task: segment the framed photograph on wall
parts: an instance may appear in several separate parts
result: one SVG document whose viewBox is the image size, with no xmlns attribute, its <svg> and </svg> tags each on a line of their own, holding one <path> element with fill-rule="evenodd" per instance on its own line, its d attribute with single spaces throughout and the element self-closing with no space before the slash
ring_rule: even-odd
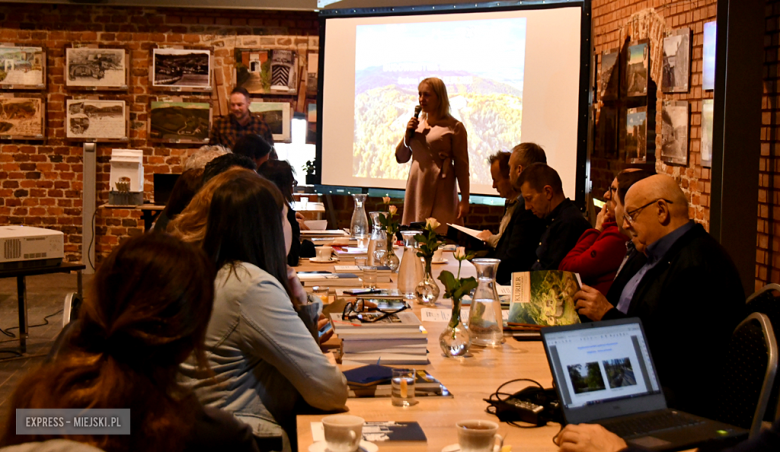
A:
<svg viewBox="0 0 780 452">
<path fill-rule="evenodd" d="M 177 98 L 154 101 L 150 103 L 149 139 L 153 141 L 203 144 L 208 143 L 212 115 L 211 102 L 190 102 Z"/>
<path fill-rule="evenodd" d="M 626 159 L 626 163 L 646 163 L 647 145 L 647 107 L 627 108 L 626 121 L 626 137 L 625 141 Z"/>
<path fill-rule="evenodd" d="M 271 130 L 273 135 L 274 142 L 283 142 L 287 143 L 291 142 L 291 105 L 286 102 L 255 102 L 250 103 L 249 111 L 259 116 L 264 120 Z"/>
<path fill-rule="evenodd" d="M 662 107 L 662 133 L 660 159 L 666 162 L 674 164 L 684 165 L 688 164 L 689 111 L 689 103 L 686 101 L 666 101 Z"/>
<path fill-rule="evenodd" d="M 316 144 L 317 140 L 317 103 L 311 101 L 307 103 L 307 125 L 306 144 Z"/>
<path fill-rule="evenodd" d="M 597 145 L 602 157 L 615 160 L 618 156 L 618 110 L 615 106 L 605 105 L 600 109 L 597 130 Z"/>
<path fill-rule="evenodd" d="M 211 77 L 211 71 L 212 59 L 210 50 L 195 49 L 154 48 L 152 52 L 152 64 L 150 77 L 154 88 L 181 91 L 208 91 L 212 90 Z"/>
<path fill-rule="evenodd" d="M 235 48 L 235 86 L 245 88 L 251 94 L 297 94 L 298 66 L 298 57 L 296 51 L 278 49 L 276 50 Z"/>
<path fill-rule="evenodd" d="M 31 140 L 41 140 L 45 139 L 45 113 L 43 97 L 25 94 L 15 94 L 7 93 L 0 96 L 0 140 L 14 140 L 18 139 Z"/>
<path fill-rule="evenodd" d="M 714 110 L 714 99 L 705 99 L 702 101 L 701 124 L 701 165 L 704 167 L 712 167 L 712 148 L 713 132 Z"/>
<path fill-rule="evenodd" d="M 0 45 L 0 89 L 40 89 L 45 88 L 46 74 L 46 53 L 42 47 L 28 47 L 22 46 Z"/>
<path fill-rule="evenodd" d="M 704 23 L 703 32 L 703 65 L 702 86 L 704 90 L 714 90 L 715 66 L 716 38 L 716 21 L 712 21 Z"/>
<path fill-rule="evenodd" d="M 68 99 L 66 99 L 66 138 L 75 140 L 96 141 L 128 141 L 128 124 L 125 100 L 119 100 L 69 99 Z"/>
<path fill-rule="evenodd" d="M 646 96 L 648 92 L 649 68 L 649 40 L 641 40 L 629 44 L 627 53 L 626 72 L 626 97 L 635 97 Z"/>
<path fill-rule="evenodd" d="M 663 60 L 662 83 L 662 91 L 666 93 L 683 92 L 689 92 L 691 51 L 691 30 L 688 28 L 682 28 L 671 32 L 663 41 Z"/>
<path fill-rule="evenodd" d="M 602 100 L 613 100 L 618 98 L 619 94 L 619 79 L 620 72 L 619 68 L 620 54 L 620 50 L 617 48 L 602 52 L 599 76 L 599 98 Z"/>
<path fill-rule="evenodd" d="M 307 95 L 316 95 L 318 90 L 318 86 L 319 54 L 315 52 L 309 52 L 307 55 L 306 78 L 306 87 Z"/>
<path fill-rule="evenodd" d="M 66 48 L 66 61 L 64 71 L 64 78 L 66 87 L 70 88 L 127 90 L 128 86 L 128 61 L 126 49 L 113 48 L 77 47 L 79 48 Z"/>
</svg>

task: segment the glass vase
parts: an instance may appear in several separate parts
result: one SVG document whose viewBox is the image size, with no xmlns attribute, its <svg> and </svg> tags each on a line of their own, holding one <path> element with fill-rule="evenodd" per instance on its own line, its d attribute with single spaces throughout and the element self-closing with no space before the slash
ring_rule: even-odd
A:
<svg viewBox="0 0 780 452">
<path fill-rule="evenodd" d="M 478 284 L 473 296 L 469 314 L 469 331 L 473 345 L 491 347 L 498 346 L 504 342 L 503 333 L 503 321 L 500 301 L 496 289 L 496 283 L 495 278 L 500 259 L 473 259 L 472 264 L 476 267 Z"/>
<path fill-rule="evenodd" d="M 353 194 L 354 202 L 354 207 L 350 227 L 351 236 L 359 240 L 368 238 L 369 234 L 369 224 L 364 205 L 367 195 L 365 194 Z"/>
<path fill-rule="evenodd" d="M 461 321 L 460 311 L 461 307 L 461 299 L 453 300 L 453 307 L 450 321 L 447 326 L 441 334 L 439 338 L 440 346 L 445 357 L 457 357 L 464 356 L 468 353 L 471 342 L 470 334 L 468 330 Z"/>
<path fill-rule="evenodd" d="M 368 265 L 377 266 L 384 265 L 385 257 L 383 253 L 378 260 L 375 254 L 378 248 L 385 249 L 386 245 L 387 235 L 380 222 L 379 215 L 384 212 L 375 212 L 370 212 L 369 214 L 371 218 L 372 228 L 367 250 Z"/>
<path fill-rule="evenodd" d="M 424 273 L 421 259 L 417 255 L 417 248 L 416 250 L 417 240 L 413 237 L 417 234 L 422 234 L 422 231 L 416 230 L 401 231 L 404 241 L 404 250 L 399 269 L 397 287 L 407 300 L 415 299 L 415 289 L 418 283 L 422 280 Z"/>
<path fill-rule="evenodd" d="M 387 252 L 386 252 L 384 265 L 390 268 L 390 272 L 396 272 L 400 265 L 400 261 L 395 253 L 394 249 L 395 235 L 388 233 L 386 242 Z"/>
<path fill-rule="evenodd" d="M 440 290 L 436 282 L 432 276 L 431 266 L 432 256 L 425 256 L 424 258 L 425 262 L 423 279 L 420 281 L 415 289 L 416 303 L 423 305 L 434 305 L 440 294 Z"/>
</svg>

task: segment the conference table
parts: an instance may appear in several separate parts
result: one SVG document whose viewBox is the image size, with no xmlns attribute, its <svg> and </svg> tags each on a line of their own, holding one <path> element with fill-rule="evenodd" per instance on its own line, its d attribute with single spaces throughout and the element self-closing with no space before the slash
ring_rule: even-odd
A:
<svg viewBox="0 0 780 452">
<path fill-rule="evenodd" d="M 517 341 L 507 336 L 504 344 L 496 348 L 471 347 L 469 356 L 461 358 L 445 358 L 439 348 L 438 339 L 447 322 L 423 322 L 423 326 L 428 330 L 428 351 L 429 365 L 391 366 L 423 368 L 442 383 L 451 393 L 453 397 L 418 397 L 419 404 L 409 407 L 394 407 L 389 397 L 367 398 L 349 398 L 347 404 L 350 414 L 357 415 L 368 421 L 418 422 L 426 435 L 428 442 L 379 442 L 379 451 L 440 451 L 447 446 L 457 443 L 456 422 L 468 419 L 481 419 L 499 422 L 497 417 L 486 412 L 486 399 L 507 381 L 522 378 L 535 380 L 547 388 L 552 387 L 552 378 L 541 341 Z M 511 445 L 513 451 L 557 451 L 552 439 L 558 433 L 560 425 L 552 422 L 543 427 L 528 429 L 500 423 L 499 434 L 505 437 L 505 445 Z M 307 452 L 313 443 L 312 422 L 319 422 L 325 415 L 302 415 L 297 418 L 299 452 Z M 457 261 L 450 255 L 447 264 L 434 266 L 434 278 L 445 269 L 457 275 Z M 332 264 L 313 264 L 303 260 L 297 270 L 332 270 Z M 507 385 L 501 392 L 514 393 L 529 385 L 526 381 Z M 476 269 L 467 261 L 463 262 L 461 277 L 476 276 Z M 451 300 L 440 298 L 434 308 L 451 310 Z M 413 309 L 420 319 L 422 306 L 413 303 Z M 340 365 L 344 371 L 360 365 L 346 363 Z"/>
</svg>

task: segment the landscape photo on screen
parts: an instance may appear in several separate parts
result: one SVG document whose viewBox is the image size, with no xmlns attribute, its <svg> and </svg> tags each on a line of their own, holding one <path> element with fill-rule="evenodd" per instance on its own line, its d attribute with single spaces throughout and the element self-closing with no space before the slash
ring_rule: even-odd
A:
<svg viewBox="0 0 780 452">
<path fill-rule="evenodd" d="M 624 357 L 626 358 L 605 360 L 602 362 L 607 376 L 607 380 L 610 388 L 633 386 L 637 385 L 636 377 L 629 357 Z"/>
<path fill-rule="evenodd" d="M 606 388 L 604 380 L 598 362 L 587 363 L 568 365 L 567 368 L 572 385 L 575 394 L 579 394 L 588 392 L 605 390 Z"/>
<path fill-rule="evenodd" d="M 463 123 L 468 135 L 471 184 L 492 185 L 487 157 L 500 149 L 508 150 L 521 141 L 526 35 L 526 18 L 507 19 L 465 20 L 436 23 L 434 27 L 429 23 L 362 25 L 356 27 L 354 131 L 352 169 L 352 176 L 376 179 L 407 180 L 410 164 L 398 165 L 395 158 L 395 149 L 418 102 L 418 83 L 428 77 L 437 77 L 443 80 L 447 88 L 452 116 Z M 486 46 L 479 36 L 489 36 L 496 45 Z M 431 51 L 423 51 L 420 43 L 436 43 Z"/>
<path fill-rule="evenodd" d="M 66 86 L 79 87 L 92 87 L 119 88 L 127 85 L 125 49 L 75 48 L 66 48 Z"/>
<path fill-rule="evenodd" d="M 18 137 L 43 138 L 43 115 L 42 100 L 39 98 L 12 98 L 0 97 L 0 136 L 11 137 Z"/>
<path fill-rule="evenodd" d="M 39 86 L 44 84 L 43 67 L 45 60 L 45 56 L 42 47 L 30 47 L 0 46 L 0 85 L 17 85 L 21 87 L 28 86 Z"/>
<path fill-rule="evenodd" d="M 125 102 L 117 100 L 84 100 L 68 99 L 66 115 L 67 126 L 66 130 L 68 138 L 85 139 L 123 139 L 127 138 L 125 107 Z"/>
<path fill-rule="evenodd" d="M 169 86 L 173 87 L 197 89 L 207 89 L 211 87 L 210 77 L 211 57 L 209 50 L 195 50 L 154 48 L 153 53 L 153 87 L 164 87 Z"/>
<path fill-rule="evenodd" d="M 195 142 L 207 142 L 210 128 L 210 104 L 201 102 L 170 102 L 152 101 L 151 106 L 151 131 L 150 135 L 151 139 L 188 141 Z"/>
</svg>

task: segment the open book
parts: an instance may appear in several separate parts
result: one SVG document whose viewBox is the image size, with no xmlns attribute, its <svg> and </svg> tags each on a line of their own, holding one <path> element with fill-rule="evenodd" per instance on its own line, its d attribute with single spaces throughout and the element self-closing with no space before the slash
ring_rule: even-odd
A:
<svg viewBox="0 0 780 452">
<path fill-rule="evenodd" d="M 543 326 L 566 325 L 581 322 L 575 308 L 574 295 L 581 287 L 581 282 L 578 274 L 566 271 L 550 270 L 527 272 L 517 272 L 512 274 L 512 298 L 507 325 L 531 325 Z"/>
<path fill-rule="evenodd" d="M 480 240 L 482 240 L 477 237 L 478 234 L 482 232 L 481 230 L 477 230 L 458 225 L 454 224 L 450 224 L 448 223 L 447 225 L 460 231 L 464 233 Z"/>
</svg>

